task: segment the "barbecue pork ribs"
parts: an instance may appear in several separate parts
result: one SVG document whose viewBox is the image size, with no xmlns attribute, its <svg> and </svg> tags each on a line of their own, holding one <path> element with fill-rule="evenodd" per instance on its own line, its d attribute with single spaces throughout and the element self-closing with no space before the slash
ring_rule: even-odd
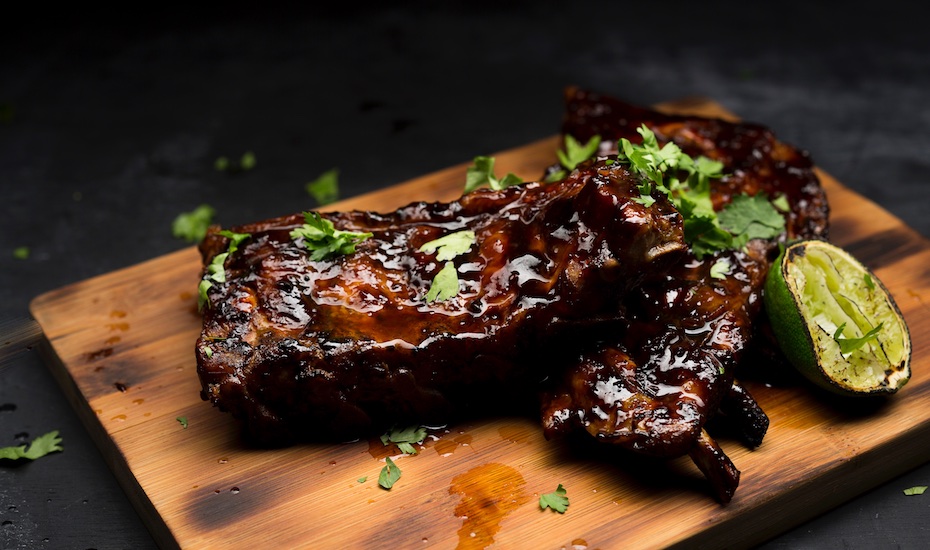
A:
<svg viewBox="0 0 930 550">
<path fill-rule="evenodd" d="M 543 426 L 547 437 L 583 429 L 599 440 L 658 457 L 690 455 L 712 483 L 720 500 L 730 500 L 739 474 L 704 428 L 707 420 L 720 409 L 744 428 L 748 444 L 759 445 L 768 420 L 734 376 L 747 348 L 755 344 L 762 283 L 780 239 L 751 241 L 743 250 L 723 252 L 698 260 L 686 245 L 681 215 L 660 192 L 648 208 L 639 202 L 641 177 L 610 157 L 622 136 L 637 141 L 636 127 L 645 123 L 661 141 L 673 140 L 688 154 L 723 161 L 725 176 L 711 188 L 716 210 L 740 193 L 784 195 L 790 206 L 784 238 L 825 236 L 828 206 L 807 155 L 778 141 L 762 126 L 695 117 L 669 116 L 576 89 L 568 90 L 563 132 L 585 141 L 596 134 L 603 139 L 598 155 L 555 183 L 528 183 L 500 190 L 478 189 L 450 203 L 415 203 L 390 213 L 340 212 L 322 214 L 338 230 L 372 233 L 353 253 L 317 260 L 290 233 L 305 222 L 299 214 L 231 228 L 249 235 L 225 261 L 224 277 L 211 279 L 196 352 L 203 397 L 239 419 L 248 438 L 272 445 L 322 435 L 345 440 L 404 423 L 443 424 L 474 402 L 541 394 Z M 474 231 L 474 244 L 453 261 L 459 280 L 459 293 L 446 301 L 427 301 L 426 293 L 445 262 L 421 248 L 427 242 L 463 230 Z M 229 239 L 213 227 L 200 246 L 208 278 L 212 259 L 228 250 Z M 724 280 L 711 277 L 711 265 L 725 257 L 732 267 Z"/>
</svg>

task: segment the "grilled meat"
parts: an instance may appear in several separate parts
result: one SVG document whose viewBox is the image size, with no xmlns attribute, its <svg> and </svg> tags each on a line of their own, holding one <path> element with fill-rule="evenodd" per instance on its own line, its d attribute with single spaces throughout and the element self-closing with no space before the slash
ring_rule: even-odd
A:
<svg viewBox="0 0 930 550">
<path fill-rule="evenodd" d="M 763 126 L 696 117 L 666 115 L 577 89 L 568 90 L 563 132 L 585 142 L 596 134 L 602 138 L 599 158 L 582 164 L 563 179 L 550 184 L 530 183 L 500 191 L 478 190 L 450 203 L 415 203 L 390 213 L 348 212 L 323 214 L 339 230 L 373 233 L 354 253 L 317 261 L 289 234 L 305 220 L 296 214 L 231 229 L 252 235 L 226 261 L 224 281 L 212 285 L 196 356 L 204 397 L 239 419 L 248 437 L 263 443 L 281 443 L 312 435 L 350 439 L 396 423 L 446 423 L 476 399 L 486 402 L 542 393 L 542 421 L 547 437 L 580 429 L 605 442 L 661 458 L 689 454 L 712 484 L 720 501 L 731 499 L 740 474 L 706 430 L 707 420 L 719 411 L 738 425 L 749 445 L 760 445 L 768 420 L 735 377 L 748 349 L 757 345 L 762 284 L 781 239 L 826 236 L 828 207 L 807 154 L 780 142 Z M 650 208 L 638 203 L 640 177 L 610 158 L 622 136 L 637 143 L 641 123 L 653 130 L 660 142 L 672 140 L 693 158 L 702 155 L 723 162 L 726 177 L 711 184 L 714 208 L 719 210 L 741 193 L 786 197 L 787 232 L 778 239 L 751 241 L 743 250 L 721 252 L 699 259 L 687 248 L 681 216 L 662 194 Z M 420 247 L 429 241 L 466 228 L 477 236 L 469 251 L 455 259 L 460 292 L 448 301 L 429 302 L 424 295 L 444 263 Z M 205 265 L 226 250 L 228 240 L 214 227 L 200 246 Z M 730 263 L 725 279 L 714 278 L 710 269 L 720 260 Z"/>
<path fill-rule="evenodd" d="M 734 386 L 736 370 L 750 345 L 763 345 L 754 329 L 760 320 L 762 287 L 768 270 L 777 253 L 777 242 L 786 238 L 826 237 L 828 209 L 826 199 L 807 154 L 776 140 L 770 131 L 758 125 L 730 123 L 718 120 L 664 115 L 625 104 L 617 100 L 574 89 L 568 91 L 564 133 L 584 142 L 597 134 L 602 137 L 601 154 L 615 153 L 619 138 L 636 139 L 636 128 L 643 124 L 655 132 L 660 144 L 672 140 L 693 158 L 702 155 L 723 162 L 725 177 L 710 184 L 715 210 L 719 210 L 738 194 L 784 196 L 791 208 L 786 214 L 786 232 L 780 239 L 751 241 L 743 250 L 721 252 L 698 260 L 690 250 L 668 271 L 650 274 L 625 303 L 626 330 L 585 352 L 564 373 L 560 384 L 543 399 L 543 424 L 548 437 L 581 428 L 598 439 L 650 455 L 669 457 L 689 453 L 711 481 L 721 501 L 729 501 L 738 483 L 739 472 L 704 430 L 705 422 L 722 407 L 743 426 L 748 444 L 760 445 L 768 420 L 743 387 Z M 723 279 L 712 276 L 711 267 L 721 260 L 731 266 Z"/>
<path fill-rule="evenodd" d="M 638 178 L 622 166 L 593 163 L 555 185 L 528 184 L 499 191 L 478 190 L 450 203 L 416 203 L 390 213 L 351 212 L 326 214 L 337 229 L 373 233 L 354 253 L 316 262 L 289 234 L 304 221 L 299 214 L 232 229 L 251 235 L 226 262 L 226 282 L 213 284 L 196 355 L 205 398 L 241 419 L 251 437 L 270 442 L 293 439 L 312 431 L 346 439 L 389 424 L 409 421 L 430 424 L 444 423 L 470 397 L 484 397 L 495 388 L 526 394 L 562 365 L 552 358 L 564 353 L 559 335 L 619 325 L 623 298 L 651 270 L 666 270 L 674 256 L 685 253 L 680 215 L 667 200 L 648 208 L 636 203 Z M 429 241 L 466 228 L 474 232 L 477 240 L 468 253 L 455 259 L 461 291 L 451 300 L 429 303 L 424 297 L 433 278 L 445 263 L 419 248 Z M 205 264 L 227 248 L 227 239 L 214 230 L 200 245 Z"/>
</svg>

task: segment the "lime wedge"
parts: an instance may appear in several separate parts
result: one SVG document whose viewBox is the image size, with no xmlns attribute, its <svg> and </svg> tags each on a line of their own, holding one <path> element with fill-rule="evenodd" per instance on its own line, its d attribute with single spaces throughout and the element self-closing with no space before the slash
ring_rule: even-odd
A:
<svg viewBox="0 0 930 550">
<path fill-rule="evenodd" d="M 869 395 L 895 393 L 910 379 L 911 340 L 905 320 L 890 294 L 874 274 L 844 250 L 826 242 L 812 240 L 797 242 L 787 247 L 772 267 L 767 278 L 764 291 L 765 307 L 780 347 L 793 366 L 814 383 L 828 390 L 845 395 Z"/>
</svg>

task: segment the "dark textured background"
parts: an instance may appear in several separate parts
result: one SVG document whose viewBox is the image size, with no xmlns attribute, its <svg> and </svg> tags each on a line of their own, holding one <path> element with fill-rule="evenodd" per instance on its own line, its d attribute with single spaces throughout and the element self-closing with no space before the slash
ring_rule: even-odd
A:
<svg viewBox="0 0 930 550">
<path fill-rule="evenodd" d="M 233 2 L 212 9 L 167 4 L 135 6 L 133 12 L 39 6 L 19 15 L 5 7 L 0 24 L 0 328 L 7 333 L 28 315 L 28 301 L 43 292 L 189 246 L 170 235 L 173 217 L 204 202 L 215 206 L 220 224 L 241 223 L 312 207 L 302 185 L 329 167 L 339 166 L 344 198 L 557 133 L 563 87 L 574 83 L 643 104 L 697 95 L 710 97 L 742 117 L 771 126 L 781 138 L 809 150 L 817 163 L 845 184 L 876 201 L 926 236 L 930 234 L 930 35 L 905 2 L 847 3 L 841 8 L 794 3 L 627 3 L 572 2 L 570 6 L 548 1 L 531 3 L 408 4 L 403 9 L 361 4 L 289 10 Z M 154 544 L 35 351 L 24 351 L 0 363 L 0 447 L 58 429 L 67 450 L 29 464 L 0 466 L 0 548 L 148 548 Z M 923 466 L 769 542 L 767 548 L 918 548 L 930 545 L 930 496 L 904 497 L 901 489 L 930 482 L 930 466 Z M 216 156 L 239 156 L 250 149 L 258 158 L 255 170 L 232 176 L 213 170 Z M 13 248 L 29 246 L 29 259 L 13 259 Z"/>
</svg>

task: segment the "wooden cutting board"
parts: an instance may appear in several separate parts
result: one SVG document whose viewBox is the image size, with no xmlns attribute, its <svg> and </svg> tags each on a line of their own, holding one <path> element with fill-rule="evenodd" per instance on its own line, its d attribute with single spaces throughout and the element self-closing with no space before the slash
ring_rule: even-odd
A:
<svg viewBox="0 0 930 550">
<path fill-rule="evenodd" d="M 546 442 L 533 416 L 476 420 L 434 431 L 417 456 L 402 456 L 375 440 L 333 445 L 311 444 L 273 450 L 248 448 L 240 440 L 233 419 L 200 399 L 193 352 L 200 325 L 195 296 L 200 270 L 199 256 L 193 247 L 43 294 L 32 302 L 31 311 L 45 332 L 50 367 L 158 543 L 164 547 L 321 548 L 600 548 L 744 546 L 759 542 L 930 459 L 930 335 L 930 243 L 873 203 L 821 173 L 832 208 L 832 239 L 870 266 L 893 293 L 909 324 L 913 340 L 913 379 L 898 395 L 880 404 L 848 403 L 827 399 L 800 383 L 747 383 L 772 422 L 763 446 L 753 451 L 724 436 L 717 439 L 742 473 L 742 482 L 731 504 L 719 505 L 711 496 L 706 482 L 687 457 L 666 462 L 595 450 L 577 442 Z M 388 210 L 415 200 L 449 200 L 461 194 L 466 164 L 334 205 L 332 209 Z M 556 137 L 497 154 L 497 170 L 533 180 L 554 157 Z M 564 515 L 540 509 L 537 496 L 554 490 L 562 483 L 572 503 Z M 721 107 L 703 99 L 663 105 L 665 110 L 730 117 Z M 378 487 L 377 476 L 390 454 L 404 473 L 390 492 Z"/>
</svg>

